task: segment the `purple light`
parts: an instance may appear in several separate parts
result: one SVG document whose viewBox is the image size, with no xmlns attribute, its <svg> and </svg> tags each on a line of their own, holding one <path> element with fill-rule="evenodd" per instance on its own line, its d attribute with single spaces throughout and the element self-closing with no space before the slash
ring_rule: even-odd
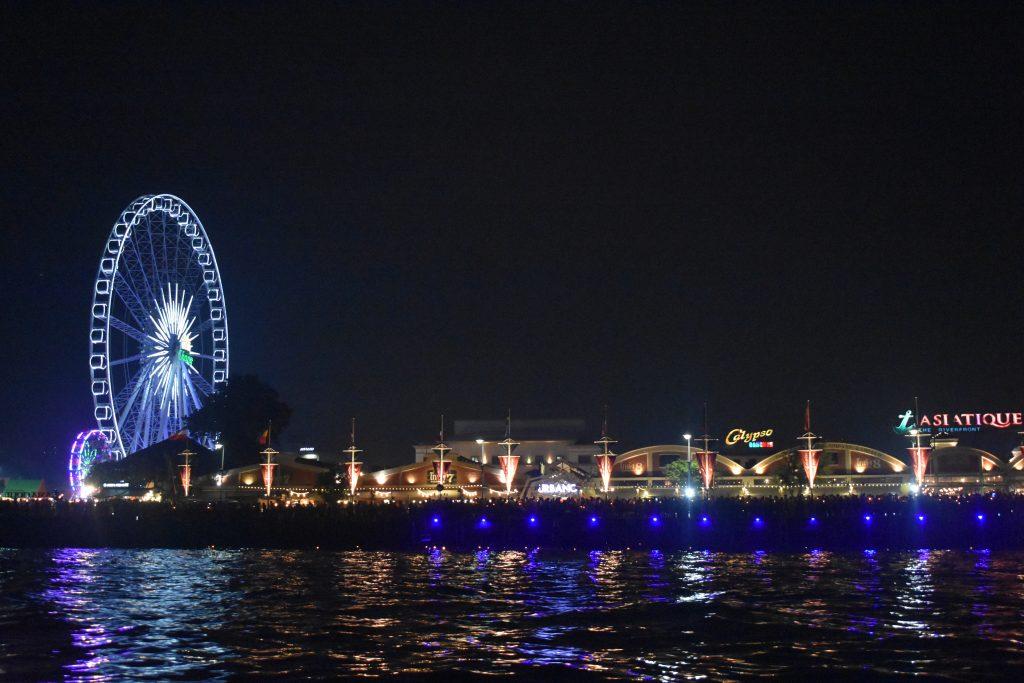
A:
<svg viewBox="0 0 1024 683">
<path fill-rule="evenodd" d="M 78 496 L 82 490 L 86 478 L 94 465 L 114 459 L 109 444 L 103 432 L 97 429 L 79 432 L 71 447 L 68 464 L 69 482 L 74 496 Z"/>
</svg>

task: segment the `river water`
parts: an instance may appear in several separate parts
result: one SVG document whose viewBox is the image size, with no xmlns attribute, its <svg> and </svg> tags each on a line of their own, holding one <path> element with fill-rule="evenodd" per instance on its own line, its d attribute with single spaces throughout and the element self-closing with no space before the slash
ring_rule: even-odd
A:
<svg viewBox="0 0 1024 683">
<path fill-rule="evenodd" d="M 938 551 L 777 554 L 614 552 L 563 554 L 540 552 L 415 553 L 228 550 L 5 550 L 0 550 L 0 676 L 7 680 L 221 680 L 254 677 L 333 679 L 349 676 L 376 676 L 504 672 L 530 680 L 557 678 L 733 678 L 770 673 L 848 679 L 913 674 L 968 680 L 1024 675 L 1024 553 Z"/>
</svg>

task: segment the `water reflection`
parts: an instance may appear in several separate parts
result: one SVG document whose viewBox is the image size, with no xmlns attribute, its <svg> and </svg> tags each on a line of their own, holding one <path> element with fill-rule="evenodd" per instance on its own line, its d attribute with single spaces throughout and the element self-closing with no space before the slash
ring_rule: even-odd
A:
<svg viewBox="0 0 1024 683">
<path fill-rule="evenodd" d="M 897 629 L 907 629 L 918 632 L 921 636 L 935 636 L 939 634 L 929 630 L 926 618 L 932 610 L 933 604 L 931 597 L 933 588 L 930 570 L 930 565 L 937 551 L 922 550 L 909 554 L 903 564 L 902 575 L 896 583 L 896 601 L 890 613 L 894 620 L 893 627 Z"/>
<path fill-rule="evenodd" d="M 563 555 L 534 550 L 457 554 L 438 549 L 420 553 L 358 552 L 110 550 L 0 551 L 0 628 L 0 677 L 11 679 L 125 680 L 183 678 L 210 680 L 272 677 L 328 680 L 345 675 L 385 676 L 397 673 L 500 672 L 540 681 L 572 669 L 620 678 L 739 678 L 759 674 L 819 677 L 826 671 L 876 676 L 908 674 L 943 677 L 998 674 L 1023 658 L 1014 644 L 1022 641 L 1020 607 L 1024 593 L 1018 570 L 1024 554 L 936 552 L 838 554 L 812 550 L 799 554 L 614 552 Z M 15 623 L 31 630 L 31 637 L 15 632 Z"/>
<path fill-rule="evenodd" d="M 71 626 L 71 661 L 65 663 L 68 681 L 109 680 L 123 676 L 159 678 L 188 676 L 201 670 L 210 679 L 209 666 L 229 657 L 229 650 L 210 640 L 209 635 L 221 626 L 232 595 L 215 552 L 187 552 L 61 549 L 53 553 L 49 585 L 42 595 Z"/>
</svg>

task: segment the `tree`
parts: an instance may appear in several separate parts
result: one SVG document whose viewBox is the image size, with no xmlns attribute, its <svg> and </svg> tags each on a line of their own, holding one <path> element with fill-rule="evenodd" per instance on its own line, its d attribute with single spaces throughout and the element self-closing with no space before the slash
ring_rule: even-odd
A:
<svg viewBox="0 0 1024 683">
<path fill-rule="evenodd" d="M 216 471 L 219 463 L 214 453 L 194 441 L 168 439 L 131 454 L 123 459 L 104 462 L 95 465 L 86 478 L 87 483 L 100 488 L 104 482 L 126 481 L 133 485 L 148 486 L 152 484 L 155 490 L 168 494 L 179 495 L 181 491 L 179 467 L 184 461 L 180 453 L 187 448 L 195 454 L 191 460 L 193 479 Z"/>
<path fill-rule="evenodd" d="M 684 459 L 678 459 L 667 464 L 663 469 L 664 476 L 676 486 L 684 485 L 688 480 L 688 473 L 691 481 L 699 481 L 699 468 L 696 461 L 688 461 Z"/>
<path fill-rule="evenodd" d="M 803 472 L 801 463 L 797 449 L 791 449 L 786 456 L 776 467 L 775 472 L 780 484 L 789 490 L 792 487 L 798 487 L 802 484 L 806 484 L 806 477 Z"/>
<path fill-rule="evenodd" d="M 193 436 L 202 436 L 219 441 L 225 449 L 226 467 L 231 467 L 256 461 L 259 448 L 259 438 L 268 425 L 272 424 L 272 437 L 281 434 L 287 426 L 291 415 L 291 408 L 279 399 L 278 392 L 254 375 L 241 375 L 230 379 L 224 388 L 212 395 L 200 409 L 188 417 L 187 426 Z"/>
</svg>

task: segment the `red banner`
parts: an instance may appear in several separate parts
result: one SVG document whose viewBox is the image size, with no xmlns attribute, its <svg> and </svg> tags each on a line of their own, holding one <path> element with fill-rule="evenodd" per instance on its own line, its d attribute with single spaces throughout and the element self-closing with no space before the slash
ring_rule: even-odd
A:
<svg viewBox="0 0 1024 683">
<path fill-rule="evenodd" d="M 931 449 L 928 447 L 919 446 L 917 447 L 911 447 L 908 449 L 910 453 L 912 466 L 918 486 L 922 485 L 926 470 L 929 458 L 929 453 Z"/>
<path fill-rule="evenodd" d="M 191 465 L 187 464 L 179 465 L 180 471 L 180 477 L 185 496 L 188 497 L 191 484 Z"/>
<path fill-rule="evenodd" d="M 808 480 L 809 488 L 813 488 L 816 475 L 820 461 L 821 450 L 814 449 L 808 450 L 799 450 L 804 470 Z"/>
<path fill-rule="evenodd" d="M 598 469 L 601 476 L 604 492 L 609 491 L 609 484 L 616 457 L 614 454 L 600 454 L 596 456 Z"/>
<path fill-rule="evenodd" d="M 515 455 L 501 455 L 499 459 L 500 468 L 504 476 L 507 495 L 511 493 L 513 481 L 518 466 L 519 456 Z"/>
<path fill-rule="evenodd" d="M 703 480 L 705 489 L 710 489 L 713 483 L 714 477 L 714 468 L 717 458 L 717 452 L 699 451 L 695 454 L 697 460 L 700 473 Z"/>
<path fill-rule="evenodd" d="M 349 462 L 346 466 L 350 489 L 350 494 L 354 497 L 359 477 L 361 474 L 361 462 Z"/>
<path fill-rule="evenodd" d="M 274 469 L 277 465 L 274 463 L 263 463 L 260 465 L 262 472 L 262 477 L 266 490 L 266 494 L 269 498 L 271 491 L 274 475 Z"/>
</svg>

